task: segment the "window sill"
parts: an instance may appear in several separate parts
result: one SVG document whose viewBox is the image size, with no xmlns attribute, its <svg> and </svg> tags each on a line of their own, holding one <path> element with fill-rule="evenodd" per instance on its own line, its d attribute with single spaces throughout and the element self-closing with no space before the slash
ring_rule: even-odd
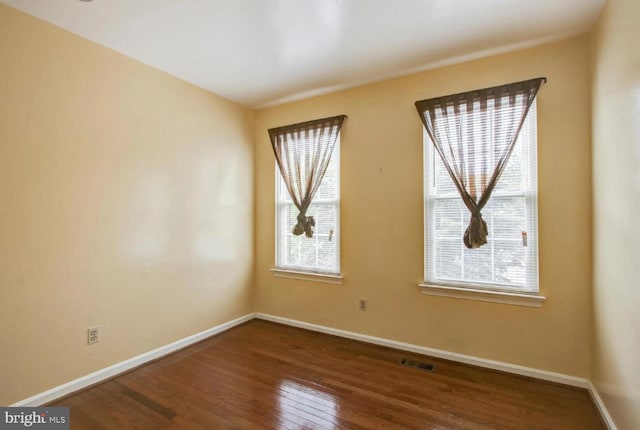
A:
<svg viewBox="0 0 640 430">
<path fill-rule="evenodd" d="M 499 303 L 540 308 L 546 297 L 535 293 L 521 293 L 500 291 L 482 290 L 459 287 L 425 284 L 418 284 L 423 294 L 428 295 L 450 297 L 474 300 Z"/>
<path fill-rule="evenodd" d="M 326 273 L 308 272 L 296 270 L 280 268 L 273 268 L 270 269 L 275 277 L 321 282 L 340 285 L 342 284 L 343 278 L 342 274 Z"/>
</svg>

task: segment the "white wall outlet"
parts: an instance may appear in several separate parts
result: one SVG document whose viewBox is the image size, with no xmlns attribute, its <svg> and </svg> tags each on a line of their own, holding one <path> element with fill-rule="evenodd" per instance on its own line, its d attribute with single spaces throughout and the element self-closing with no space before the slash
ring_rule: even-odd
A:
<svg viewBox="0 0 640 430">
<path fill-rule="evenodd" d="M 88 328 L 87 333 L 87 344 L 89 345 L 97 343 L 99 343 L 100 339 L 100 326 L 96 326 Z"/>
<path fill-rule="evenodd" d="M 365 311 L 367 310 L 367 299 L 363 298 L 360 298 L 359 301 L 359 310 L 364 312 Z"/>
</svg>

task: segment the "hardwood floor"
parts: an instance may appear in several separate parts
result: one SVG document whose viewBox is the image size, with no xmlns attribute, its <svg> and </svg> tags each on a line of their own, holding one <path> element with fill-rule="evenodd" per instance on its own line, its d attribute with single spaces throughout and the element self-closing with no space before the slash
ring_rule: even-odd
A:
<svg viewBox="0 0 640 430">
<path fill-rule="evenodd" d="M 52 406 L 70 406 L 72 429 L 335 429 L 604 429 L 587 391 L 478 368 L 258 320 L 252 321 L 111 380 L 55 402 Z M 434 372 L 400 365 L 402 358 L 436 365 Z"/>
</svg>

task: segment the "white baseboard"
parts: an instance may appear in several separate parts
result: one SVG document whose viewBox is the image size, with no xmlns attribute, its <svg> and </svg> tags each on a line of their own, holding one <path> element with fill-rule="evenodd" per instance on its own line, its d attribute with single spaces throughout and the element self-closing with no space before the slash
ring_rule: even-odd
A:
<svg viewBox="0 0 640 430">
<path fill-rule="evenodd" d="M 543 370 L 502 362 L 421 346 L 362 334 L 310 323 L 262 313 L 256 313 L 256 318 L 337 336 L 411 352 L 491 369 L 577 387 L 584 388 L 588 390 L 608 430 L 618 430 L 605 405 L 592 382 L 585 378 L 581 378 Z"/>
<path fill-rule="evenodd" d="M 596 388 L 590 380 L 588 383 L 588 389 L 591 396 L 598 409 L 603 420 L 608 429 L 609 430 L 617 430 L 617 428 L 603 401 L 598 392 Z"/>
<path fill-rule="evenodd" d="M 582 388 L 589 388 L 589 381 L 585 378 L 576 377 L 548 371 L 531 368 L 462 354 L 376 337 L 314 324 L 261 313 L 257 313 L 256 318 L 333 335 L 397 349 L 449 360 L 481 367 L 539 379 Z"/>
<path fill-rule="evenodd" d="M 214 335 L 218 334 L 243 323 L 251 320 L 256 316 L 251 313 L 187 337 L 183 338 L 171 343 L 115 364 L 56 387 L 23 400 L 16 403 L 10 406 L 39 406 L 50 402 L 74 392 L 82 389 L 122 373 L 156 359 L 191 345 Z"/>
<path fill-rule="evenodd" d="M 9 406 L 40 406 L 97 383 L 169 354 L 256 318 L 337 336 L 402 350 L 486 368 L 587 389 L 609 430 L 618 430 L 613 421 L 595 387 L 589 380 L 582 378 L 471 356 L 367 335 L 262 313 L 246 315 L 203 331 L 97 371 L 18 402 Z"/>
</svg>

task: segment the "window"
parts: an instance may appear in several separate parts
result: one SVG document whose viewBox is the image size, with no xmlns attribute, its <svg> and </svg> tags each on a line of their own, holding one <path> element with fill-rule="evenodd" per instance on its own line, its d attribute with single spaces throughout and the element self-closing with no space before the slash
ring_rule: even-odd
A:
<svg viewBox="0 0 640 430">
<path fill-rule="evenodd" d="M 424 136 L 425 242 L 425 286 L 446 286 L 480 290 L 503 291 L 517 293 L 538 293 L 536 139 L 536 105 L 534 100 L 507 165 L 482 213 L 490 231 L 487 244 L 477 249 L 467 249 L 461 239 L 468 224 L 470 215 L 426 132 Z M 481 133 L 482 125 L 470 118 L 465 118 L 463 124 L 471 134 Z M 495 148 L 491 147 L 488 156 L 492 162 L 496 155 Z M 496 110 L 492 120 L 500 115 L 500 110 Z M 478 156 L 478 162 L 486 162 Z M 465 150 L 468 155 L 474 152 Z"/>
<path fill-rule="evenodd" d="M 295 236 L 292 232 L 299 211 L 294 205 L 276 165 L 276 268 L 280 269 L 303 272 L 338 275 L 340 271 L 340 234 L 339 217 L 340 195 L 340 138 L 338 137 L 332 156 L 321 184 L 307 212 L 308 215 L 313 216 L 316 224 L 313 237 L 309 238 L 304 235 Z"/>
</svg>

